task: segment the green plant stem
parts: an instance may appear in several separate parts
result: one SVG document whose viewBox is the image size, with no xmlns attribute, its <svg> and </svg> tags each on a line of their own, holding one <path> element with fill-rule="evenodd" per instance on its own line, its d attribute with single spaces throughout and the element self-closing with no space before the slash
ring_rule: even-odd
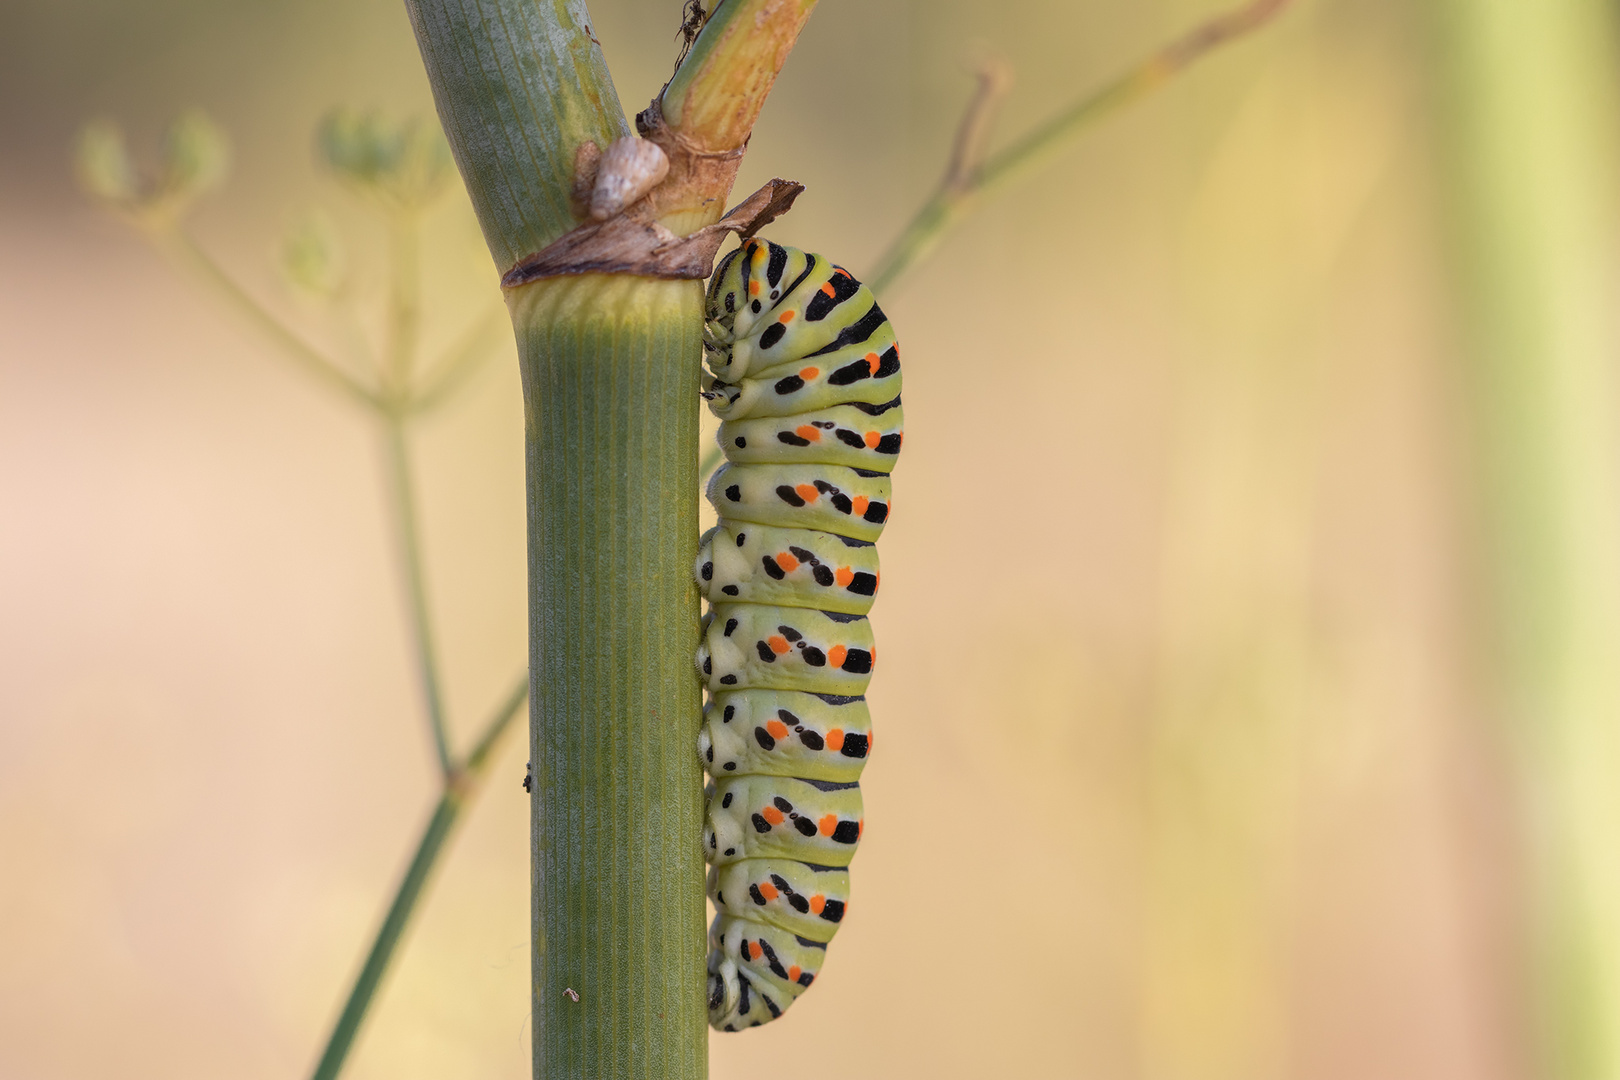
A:
<svg viewBox="0 0 1620 1080">
<path fill-rule="evenodd" d="M 529 550 L 533 876 L 533 1075 L 594 1080 L 702 1080 L 707 1058 L 701 771 L 694 748 L 700 716 L 699 683 L 691 662 L 697 642 L 697 591 L 690 568 L 696 552 L 696 445 L 702 292 L 700 283 L 588 274 L 542 280 L 507 292 L 524 384 Z M 503 270 L 575 226 L 571 203 L 575 153 L 586 139 L 604 146 L 627 128 L 581 0 L 406 0 L 438 110 L 497 267 Z M 703 63 L 666 116 L 684 145 L 727 154 L 739 149 L 814 0 L 730 0 L 709 41 L 692 51 Z M 660 213 L 684 230 L 714 218 L 729 192 L 731 172 L 693 167 L 681 182 L 661 191 Z"/>
<path fill-rule="evenodd" d="M 524 255 L 540 250 L 576 224 L 571 204 L 574 153 L 588 139 L 604 147 L 629 130 L 582 0 L 407 0 L 406 4 L 442 122 L 497 269 L 503 272 Z"/>
<path fill-rule="evenodd" d="M 413 472 L 411 468 L 404 421 L 397 413 L 391 412 L 384 417 L 385 450 L 395 533 L 401 548 L 402 569 L 405 579 L 410 628 L 424 707 L 441 772 L 448 777 L 454 769 L 449 742 L 426 586 Z"/>
<path fill-rule="evenodd" d="M 701 284 L 591 275 L 543 281 L 512 296 L 524 387 L 527 444 L 534 796 L 534 1028 L 536 1075 L 616 1080 L 698 1080 L 706 1074 L 703 864 L 701 848 L 702 784 L 695 744 L 700 715 L 699 686 L 692 660 L 698 641 L 698 599 L 691 568 L 696 552 L 698 362 L 701 351 Z"/>
<path fill-rule="evenodd" d="M 866 281 L 876 294 L 886 291 L 910 268 L 928 255 L 950 229 L 962 220 L 979 200 L 1029 171 L 1071 142 L 1074 137 L 1102 119 L 1155 90 L 1216 48 L 1264 25 L 1283 11 L 1292 0 L 1255 0 L 1207 22 L 1141 62 L 1098 91 L 1085 96 L 1012 145 L 980 163 L 967 155 L 957 155 L 938 190 L 917 212 L 879 259 Z M 995 97 L 979 94 L 961 124 L 963 133 L 986 122 L 981 111 L 992 107 Z M 958 148 L 974 141 L 958 136 Z"/>
<path fill-rule="evenodd" d="M 323 384 L 372 409 L 380 408 L 381 401 L 377 394 L 290 330 L 282 321 L 245 290 L 205 251 L 182 229 L 171 227 L 152 232 L 154 242 L 221 296 L 233 309 L 270 338 L 284 354 Z"/>
<path fill-rule="evenodd" d="M 1615 297 L 1620 219 L 1620 93 L 1614 7 L 1580 0 L 1549 0 L 1531 5 L 1498 0 L 1433 0 L 1438 55 L 1435 131 L 1442 147 L 1465 362 L 1461 367 L 1472 426 L 1489 621 L 1485 674 L 1503 714 L 1524 811 L 1532 964 L 1541 1075 L 1553 1080 L 1614 1080 L 1620 1069 L 1620 866 L 1615 847 L 1620 807 L 1620 475 L 1615 465 L 1620 436 L 1615 359 L 1620 353 Z"/>
<path fill-rule="evenodd" d="M 446 776 L 442 792 L 425 828 L 409 865 L 393 897 L 366 958 L 313 1073 L 312 1080 L 336 1080 L 440 854 L 462 814 L 479 791 L 488 771 L 493 748 L 518 714 L 529 690 L 526 673 L 505 697 L 464 762 Z"/>
</svg>

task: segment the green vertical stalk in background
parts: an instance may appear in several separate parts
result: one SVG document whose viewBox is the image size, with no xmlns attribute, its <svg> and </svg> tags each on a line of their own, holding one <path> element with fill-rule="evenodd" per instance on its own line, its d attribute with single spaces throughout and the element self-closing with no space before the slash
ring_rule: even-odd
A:
<svg viewBox="0 0 1620 1080">
<path fill-rule="evenodd" d="M 1595 0 L 1434 0 L 1440 64 L 1437 126 L 1443 142 L 1477 470 L 1474 488 L 1482 512 L 1491 614 L 1487 676 L 1493 680 L 1515 756 L 1525 819 L 1535 1014 L 1544 1075 L 1559 1080 L 1610 1080 L 1620 1075 L 1620 522 L 1615 363 L 1620 362 L 1620 334 L 1616 330 L 1620 109 L 1613 5 Z"/>
</svg>

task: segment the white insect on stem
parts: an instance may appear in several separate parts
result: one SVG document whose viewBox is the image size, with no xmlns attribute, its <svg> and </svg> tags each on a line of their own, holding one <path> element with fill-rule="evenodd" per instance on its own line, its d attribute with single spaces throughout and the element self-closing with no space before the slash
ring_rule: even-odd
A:
<svg viewBox="0 0 1620 1080">
<path fill-rule="evenodd" d="M 580 997 L 579 993 L 570 987 L 563 991 L 564 995 L 568 997 L 572 1001 L 576 1003 L 580 1002 Z"/>
<path fill-rule="evenodd" d="M 614 141 L 602 155 L 598 164 L 589 202 L 590 217 L 597 221 L 604 221 L 618 214 L 644 196 L 663 180 L 668 173 L 669 163 L 665 152 L 655 143 L 633 136 L 624 136 Z"/>
</svg>

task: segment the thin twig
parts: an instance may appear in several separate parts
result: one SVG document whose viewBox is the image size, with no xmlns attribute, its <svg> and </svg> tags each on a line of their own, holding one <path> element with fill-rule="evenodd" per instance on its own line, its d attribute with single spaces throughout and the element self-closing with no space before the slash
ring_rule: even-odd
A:
<svg viewBox="0 0 1620 1080">
<path fill-rule="evenodd" d="M 409 400 L 415 376 L 414 367 L 418 352 L 421 319 L 420 298 L 420 234 L 418 217 L 413 213 L 397 211 L 389 215 L 390 280 L 388 296 L 384 368 L 382 382 L 386 398 L 395 403 Z"/>
<path fill-rule="evenodd" d="M 526 699 L 529 691 L 529 677 L 526 671 L 514 684 L 487 724 L 485 730 L 468 754 L 462 767 L 463 774 L 471 773 L 482 774 L 491 751 Z"/>
<path fill-rule="evenodd" d="M 337 1077 L 437 860 L 462 811 L 470 804 L 486 777 L 492 749 L 517 715 L 529 691 L 527 672 L 501 702 L 463 765 L 446 775 L 440 798 L 423 832 L 409 866 L 392 899 L 364 963 L 312 1075 L 312 1080 L 333 1080 Z"/>
<path fill-rule="evenodd" d="M 494 348 L 507 339 L 505 335 L 510 329 L 510 323 L 503 308 L 495 308 L 476 320 L 431 368 L 422 381 L 424 388 L 413 396 L 408 405 L 409 411 L 414 414 L 426 413 L 441 404 L 472 375 L 491 354 Z"/>
<path fill-rule="evenodd" d="M 1103 88 L 1083 98 L 1017 142 L 975 167 L 962 149 L 971 152 L 987 113 L 985 75 L 957 135 L 957 147 L 942 183 L 877 262 L 877 267 L 866 279 L 875 292 L 882 292 L 929 252 L 966 213 L 972 201 L 1020 175 L 1091 124 L 1151 92 L 1218 47 L 1264 25 L 1283 11 L 1292 0 L 1255 0 L 1208 21 L 1152 55 Z"/>
<path fill-rule="evenodd" d="M 986 157 L 986 148 L 997 108 L 1011 86 L 1011 71 L 1000 61 L 987 61 L 977 71 L 978 87 L 959 124 L 952 151 L 941 186 L 944 191 L 963 191 L 971 188 Z"/>
<path fill-rule="evenodd" d="M 402 418 L 392 411 L 385 419 L 385 442 L 394 521 L 407 588 L 408 612 L 424 706 L 441 771 L 448 778 L 455 768 L 450 752 L 438 670 L 436 650 L 430 621 L 416 505 L 415 487 Z"/>
<path fill-rule="evenodd" d="M 378 394 L 325 355 L 307 343 L 242 287 L 192 238 L 181 229 L 174 228 L 153 232 L 154 241 L 178 261 L 186 265 L 250 322 L 254 324 L 285 352 L 287 356 L 317 378 L 370 408 L 377 409 L 382 404 Z"/>
</svg>

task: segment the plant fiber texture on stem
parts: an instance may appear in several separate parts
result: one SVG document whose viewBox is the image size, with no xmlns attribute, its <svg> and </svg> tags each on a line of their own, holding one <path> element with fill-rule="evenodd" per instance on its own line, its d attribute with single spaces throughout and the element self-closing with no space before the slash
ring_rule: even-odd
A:
<svg viewBox="0 0 1620 1080">
<path fill-rule="evenodd" d="M 693 661 L 698 639 L 696 586 L 691 573 L 697 547 L 697 395 L 702 289 L 698 282 L 663 282 L 618 275 L 588 275 L 544 280 L 511 293 L 524 385 L 529 502 L 534 842 L 534 1029 L 537 1075 L 642 1080 L 696 1080 L 706 1074 L 706 1050 L 701 777 L 695 749 L 701 702 Z"/>
</svg>

